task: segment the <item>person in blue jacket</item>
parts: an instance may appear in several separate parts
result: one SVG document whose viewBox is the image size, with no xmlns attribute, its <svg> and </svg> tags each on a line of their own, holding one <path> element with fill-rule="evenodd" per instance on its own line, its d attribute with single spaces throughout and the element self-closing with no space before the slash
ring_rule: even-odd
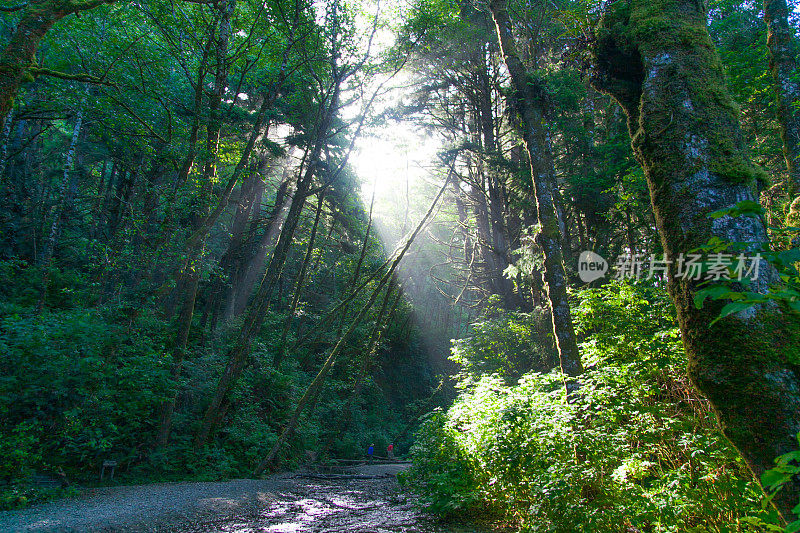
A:
<svg viewBox="0 0 800 533">
<path fill-rule="evenodd" d="M 370 444 L 367 450 L 367 453 L 370 461 L 374 460 L 373 459 L 374 449 L 374 444 Z"/>
</svg>

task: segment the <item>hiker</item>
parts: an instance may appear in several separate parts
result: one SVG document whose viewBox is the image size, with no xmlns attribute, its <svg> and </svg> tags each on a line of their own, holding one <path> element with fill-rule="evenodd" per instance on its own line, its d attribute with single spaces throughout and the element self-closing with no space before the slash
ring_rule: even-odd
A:
<svg viewBox="0 0 800 533">
<path fill-rule="evenodd" d="M 371 461 L 373 460 L 374 448 L 374 444 L 370 444 L 367 450 L 368 458 L 369 456 L 369 461 Z"/>
<path fill-rule="evenodd" d="M 390 443 L 387 448 L 387 455 L 388 459 L 393 460 L 394 458 L 394 453 L 393 448 L 394 448 L 392 443 Z"/>
</svg>

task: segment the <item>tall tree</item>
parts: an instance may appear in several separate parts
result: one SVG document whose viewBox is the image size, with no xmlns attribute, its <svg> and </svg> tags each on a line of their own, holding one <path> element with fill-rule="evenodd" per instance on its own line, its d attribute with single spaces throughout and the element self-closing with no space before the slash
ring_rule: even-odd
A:
<svg viewBox="0 0 800 533">
<path fill-rule="evenodd" d="M 764 0 L 764 19 L 768 28 L 767 43 L 770 55 L 770 66 L 777 95 L 777 116 L 781 129 L 784 155 L 789 176 L 788 191 L 791 199 L 800 196 L 800 127 L 800 82 L 798 78 L 797 47 L 794 32 L 788 21 L 789 12 L 786 0 Z"/>
<path fill-rule="evenodd" d="M 537 238 L 544 253 L 544 268 L 543 277 L 547 285 L 547 294 L 552 320 L 553 329 L 563 374 L 573 378 L 583 373 L 567 293 L 567 278 L 564 270 L 559 223 L 555 208 L 555 192 L 551 176 L 553 172 L 547 142 L 544 88 L 541 81 L 530 76 L 518 56 L 511 22 L 505 0 L 493 0 L 490 4 L 504 61 L 509 71 L 514 92 L 508 101 L 520 115 L 522 122 L 522 136 L 528 153 L 536 200 L 538 217 L 542 229 Z"/>
<path fill-rule="evenodd" d="M 767 305 L 734 314 L 711 327 L 725 301 L 698 309 L 694 302 L 699 281 L 678 275 L 678 255 L 690 253 L 713 238 L 746 244 L 752 252 L 767 244 L 765 223 L 760 217 L 724 217 L 712 220 L 708 214 L 745 200 L 757 201 L 756 180 L 763 177 L 747 156 L 741 134 L 737 107 L 729 95 L 720 61 L 708 34 L 704 4 L 689 0 L 634 1 L 608 4 L 598 27 L 594 53 L 593 84 L 614 97 L 627 113 L 633 149 L 646 175 L 652 204 L 664 252 L 670 260 L 669 291 L 677 309 L 678 319 L 689 360 L 687 369 L 694 384 L 709 400 L 716 411 L 722 431 L 739 450 L 756 477 L 772 466 L 775 457 L 794 449 L 800 424 L 800 325 L 797 318 L 774 306 Z M 800 482 L 794 481 L 773 500 L 784 517 L 789 519 L 800 495 Z M 775 271 L 762 263 L 759 277 L 751 283 L 749 290 L 764 293 L 776 279 Z"/>
</svg>

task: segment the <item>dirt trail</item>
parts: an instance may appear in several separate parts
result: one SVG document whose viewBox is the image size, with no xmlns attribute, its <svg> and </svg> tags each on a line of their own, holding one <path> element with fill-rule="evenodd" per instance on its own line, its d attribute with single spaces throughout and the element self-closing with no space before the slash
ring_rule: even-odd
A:
<svg viewBox="0 0 800 533">
<path fill-rule="evenodd" d="M 0 531 L 75 532 L 164 532 L 187 533 L 213 532 L 240 533 L 272 532 L 280 533 L 321 532 L 343 532 L 468 533 L 478 530 L 443 525 L 419 512 L 400 490 L 394 476 L 404 465 L 367 465 L 354 468 L 350 479 L 308 479 L 300 475 L 278 475 L 262 480 L 234 480 L 226 482 L 196 483 L 171 483 L 90 489 L 77 498 L 49 503 L 18 511 L 0 513 Z"/>
</svg>

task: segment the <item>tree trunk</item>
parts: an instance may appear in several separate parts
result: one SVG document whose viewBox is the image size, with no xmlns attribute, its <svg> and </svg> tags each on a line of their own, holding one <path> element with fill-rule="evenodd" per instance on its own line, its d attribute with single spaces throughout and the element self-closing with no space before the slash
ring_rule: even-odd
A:
<svg viewBox="0 0 800 533">
<path fill-rule="evenodd" d="M 510 20 L 505 0 L 493 0 L 490 5 L 504 59 L 516 94 L 509 97 L 509 104 L 517 110 L 523 122 L 522 136 L 529 156 L 538 215 L 541 228 L 538 239 L 544 254 L 544 279 L 547 284 L 547 293 L 562 373 L 573 378 L 583 373 L 567 295 L 567 281 L 562 258 L 561 235 L 554 205 L 554 192 L 548 175 L 552 172 L 552 162 L 548 157 L 548 153 L 542 87 L 534 84 L 517 54 Z M 567 390 L 572 390 L 573 384 L 566 382 Z"/>
<path fill-rule="evenodd" d="M 321 216 L 324 199 L 324 192 L 319 192 L 318 200 L 314 222 L 312 227 L 306 252 L 299 272 L 296 279 L 292 303 L 291 305 L 283 327 L 278 349 L 273 361 L 274 368 L 279 369 L 286 351 L 286 344 L 289 330 L 290 330 L 293 318 L 297 310 L 301 294 L 304 288 L 305 278 L 314 248 L 316 236 Z"/>
<path fill-rule="evenodd" d="M 218 382 L 216 390 L 206 411 L 200 429 L 195 437 L 194 446 L 199 449 L 213 435 L 220 420 L 220 411 L 228 395 L 235 385 L 245 366 L 246 359 L 250 351 L 250 346 L 253 338 L 259 331 L 270 302 L 273 291 L 286 259 L 312 180 L 313 170 L 309 169 L 306 174 L 300 179 L 277 243 L 258 291 L 248 311 L 236 342 L 226 355 L 228 362 L 224 371 Z"/>
<path fill-rule="evenodd" d="M 513 282 L 505 276 L 504 272 L 511 262 L 511 248 L 504 214 L 506 202 L 496 169 L 492 168 L 492 158 L 499 155 L 495 132 L 490 79 L 483 56 L 479 74 L 480 83 L 479 100 L 479 111 L 484 151 L 482 165 L 486 180 L 486 188 L 488 203 L 488 217 L 490 236 L 490 252 L 493 256 L 494 270 L 492 274 L 493 284 L 497 293 L 503 297 L 505 308 L 510 309 L 519 309 L 522 304 L 519 295 L 515 292 Z"/>
<path fill-rule="evenodd" d="M 268 160 L 263 157 L 257 161 L 251 163 L 249 171 L 244 177 L 236 203 L 236 208 L 230 230 L 231 237 L 226 248 L 219 261 L 219 268 L 221 272 L 214 281 L 210 290 L 211 296 L 207 299 L 204 314 L 212 316 L 211 328 L 215 330 L 218 315 L 227 298 L 232 283 L 239 273 L 243 262 L 245 245 L 247 239 L 249 222 L 258 217 L 258 208 L 265 186 L 263 172 L 267 165 Z"/>
<path fill-rule="evenodd" d="M 737 107 L 729 94 L 720 61 L 706 28 L 706 14 L 702 3 L 689 0 L 633 0 L 628 3 L 609 4 L 598 29 L 594 53 L 593 85 L 616 98 L 627 114 L 633 149 L 647 179 L 651 201 L 665 254 L 671 260 L 669 290 L 675 304 L 688 358 L 688 374 L 697 388 L 709 399 L 717 414 L 721 429 L 743 456 L 756 478 L 773 465 L 776 456 L 797 448 L 796 436 L 800 427 L 800 374 L 796 362 L 800 361 L 799 320 L 770 306 L 741 311 L 710 327 L 725 301 L 698 309 L 693 302 L 699 281 L 677 277 L 676 259 L 715 237 L 730 242 L 748 243 L 752 252 L 768 242 L 764 220 L 756 217 L 724 217 L 712 220 L 707 214 L 747 200 L 757 200 L 756 183 L 761 173 L 747 158 L 740 128 Z M 786 520 L 791 518 L 800 493 L 800 482 L 794 480 L 773 501 Z M 763 293 L 776 278 L 774 270 L 762 260 L 759 275 L 748 290 Z"/>
<path fill-rule="evenodd" d="M 4 119 L 4 123 L 2 127 L 2 134 L 0 134 L 0 188 L 2 188 L 4 181 L 5 171 L 7 166 L 8 152 L 11 131 L 12 121 L 12 114 L 13 110 L 9 110 Z"/>
<path fill-rule="evenodd" d="M 173 359 L 172 377 L 175 382 L 175 387 L 168 400 L 161 405 L 161 416 L 156 446 L 163 447 L 167 444 L 172 425 L 172 418 L 176 404 L 179 387 L 178 381 L 181 374 L 191 326 L 199 281 L 199 273 L 198 268 L 191 268 L 191 272 L 186 274 L 182 280 L 186 284 L 184 288 L 184 296 L 178 318 L 177 331 L 172 351 Z"/>
<path fill-rule="evenodd" d="M 402 291 L 398 285 L 395 297 L 387 316 L 386 311 L 394 286 L 390 285 L 387 289 L 373 329 L 369 338 L 369 342 L 360 359 L 359 370 L 353 388 L 352 392 L 347 402 L 347 406 L 360 396 L 363 383 L 371 366 L 374 357 L 381 340 L 398 309 L 402 298 Z M 343 410 L 346 418 L 349 422 L 349 410 L 346 406 Z"/>
<path fill-rule="evenodd" d="M 86 99 L 88 92 L 87 88 L 77 112 L 71 139 L 65 157 L 62 180 L 58 192 L 58 201 L 45 245 L 42 254 L 42 277 L 40 297 L 37 306 L 38 313 L 42 310 L 45 302 L 49 283 L 49 271 L 52 258 L 55 251 L 63 217 L 68 210 L 72 200 L 72 194 L 70 194 L 70 184 L 74 170 L 74 163 L 77 143 L 80 136 Z"/>
<path fill-rule="evenodd" d="M 768 28 L 767 43 L 770 55 L 769 65 L 772 72 L 777 95 L 777 116 L 780 127 L 784 153 L 789 177 L 788 191 L 791 199 L 800 196 L 800 136 L 800 82 L 797 78 L 798 70 L 794 32 L 788 22 L 788 9 L 786 0 L 764 0 L 764 19 Z"/>
<path fill-rule="evenodd" d="M 485 182 L 484 178 L 478 187 L 474 185 L 470 187 L 470 197 L 474 212 L 476 231 L 476 241 L 480 262 L 483 266 L 481 284 L 484 292 L 491 294 L 497 294 L 501 292 L 496 283 L 498 273 L 502 270 L 500 261 L 492 245 L 492 235 Z"/>
<path fill-rule="evenodd" d="M 235 0 L 222 0 L 214 5 L 219 20 L 218 31 L 214 45 L 215 73 L 213 87 L 207 104 L 208 122 L 206 128 L 206 146 L 203 159 L 203 178 L 201 185 L 200 201 L 201 205 L 206 203 L 216 177 L 220 138 L 223 121 L 221 106 L 223 95 L 227 86 L 231 63 L 228 57 L 228 47 L 231 34 L 231 22 L 235 9 L 236 4 Z M 201 214 L 204 209 L 199 209 L 197 215 Z"/>
<path fill-rule="evenodd" d="M 289 175 L 289 163 L 284 167 L 283 178 L 277 190 L 274 205 L 270 214 L 267 218 L 267 226 L 260 238 L 243 252 L 244 256 L 238 268 L 229 282 L 230 286 L 223 305 L 223 320 L 227 322 L 244 312 L 249 298 L 260 276 L 262 276 L 269 249 L 273 244 L 278 236 L 289 208 L 294 191 L 291 189 L 295 179 Z M 253 224 L 257 223 L 254 219 Z"/>
<path fill-rule="evenodd" d="M 125 212 L 130 203 L 137 177 L 138 169 L 131 171 L 121 168 L 118 172 L 118 176 L 113 188 L 112 198 L 111 198 L 107 228 L 106 242 L 113 241 L 125 217 Z"/>
</svg>

